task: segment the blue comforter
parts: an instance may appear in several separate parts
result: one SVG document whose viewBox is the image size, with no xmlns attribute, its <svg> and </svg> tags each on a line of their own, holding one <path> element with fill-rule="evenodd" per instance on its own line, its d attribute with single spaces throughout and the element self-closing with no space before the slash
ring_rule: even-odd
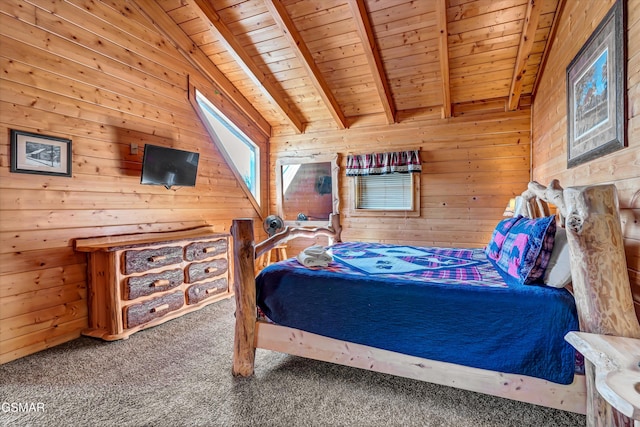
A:
<svg viewBox="0 0 640 427">
<path fill-rule="evenodd" d="M 567 290 L 539 286 L 507 284 L 486 257 L 482 249 L 428 248 L 352 242 L 331 246 L 333 261 L 327 268 L 308 268 L 301 265 L 295 258 L 271 265 L 262 271 L 256 280 L 258 306 L 269 319 L 278 324 L 337 339 L 424 358 L 507 373 L 521 374 L 564 384 L 572 383 L 575 365 L 575 350 L 563 340 L 566 333 L 579 328 L 573 296 Z"/>
</svg>

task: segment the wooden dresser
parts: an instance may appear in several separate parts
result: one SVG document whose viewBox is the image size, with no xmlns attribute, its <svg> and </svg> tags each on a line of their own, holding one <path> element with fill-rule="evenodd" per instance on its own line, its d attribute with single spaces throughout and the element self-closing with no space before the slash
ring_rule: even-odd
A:
<svg viewBox="0 0 640 427">
<path fill-rule="evenodd" d="M 229 235 L 214 232 L 212 227 L 200 227 L 194 229 L 172 232 L 138 234 L 79 239 L 74 242 L 76 251 L 88 252 L 88 264 L 89 290 L 88 294 L 89 328 L 83 331 L 84 335 L 110 340 L 126 338 L 137 331 L 160 324 L 232 295 L 229 279 Z"/>
</svg>

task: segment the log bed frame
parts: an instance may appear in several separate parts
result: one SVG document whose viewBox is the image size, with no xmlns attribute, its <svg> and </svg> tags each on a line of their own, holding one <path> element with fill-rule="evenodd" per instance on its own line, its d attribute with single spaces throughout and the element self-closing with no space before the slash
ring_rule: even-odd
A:
<svg viewBox="0 0 640 427">
<path fill-rule="evenodd" d="M 255 348 L 260 348 L 454 387 L 587 415 L 587 426 L 616 426 L 631 425 L 631 420 L 614 409 L 596 392 L 594 366 L 586 360 L 586 375 L 575 375 L 573 384 L 563 385 L 527 376 L 496 372 L 425 359 L 338 340 L 257 320 L 256 315 L 255 261 L 258 257 L 276 246 L 298 237 L 328 236 L 331 241 L 340 242 L 341 228 L 338 215 L 332 215 L 330 226 L 318 228 L 288 228 L 262 242 L 254 244 L 253 223 L 251 219 L 234 219 L 231 230 L 234 241 L 234 285 L 236 305 L 236 322 L 232 373 L 247 377 L 254 373 Z M 576 302 L 581 331 L 598 334 L 640 338 L 640 328 L 634 310 L 623 244 L 615 185 L 599 185 L 563 189 L 555 179 L 547 188 L 533 181 L 522 195 L 524 202 L 518 213 L 531 217 L 549 215 L 548 202 L 556 206 L 562 225 L 566 226 L 570 253 L 573 291 Z"/>
</svg>

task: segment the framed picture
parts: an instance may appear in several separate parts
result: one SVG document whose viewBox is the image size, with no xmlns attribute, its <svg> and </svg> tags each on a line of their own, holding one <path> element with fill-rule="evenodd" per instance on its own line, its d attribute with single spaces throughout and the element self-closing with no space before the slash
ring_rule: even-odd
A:
<svg viewBox="0 0 640 427">
<path fill-rule="evenodd" d="M 568 141 L 567 158 L 569 168 L 623 148 L 626 144 L 625 133 L 626 122 L 625 95 L 626 72 L 625 43 L 624 0 L 618 0 L 611 9 L 567 68 Z"/>
<path fill-rule="evenodd" d="M 71 140 L 67 139 L 14 130 L 11 130 L 11 146 L 10 171 L 18 173 L 41 174 L 46 175 L 71 176 Z"/>
</svg>

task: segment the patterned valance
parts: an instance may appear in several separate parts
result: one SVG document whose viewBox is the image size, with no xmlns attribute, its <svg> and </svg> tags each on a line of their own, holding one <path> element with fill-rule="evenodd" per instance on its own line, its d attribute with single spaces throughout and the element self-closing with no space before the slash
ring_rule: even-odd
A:
<svg viewBox="0 0 640 427">
<path fill-rule="evenodd" d="M 379 175 L 397 172 L 401 173 L 418 172 L 422 171 L 419 150 L 367 154 L 359 155 L 348 155 L 347 159 L 346 174 L 348 176 Z"/>
</svg>

